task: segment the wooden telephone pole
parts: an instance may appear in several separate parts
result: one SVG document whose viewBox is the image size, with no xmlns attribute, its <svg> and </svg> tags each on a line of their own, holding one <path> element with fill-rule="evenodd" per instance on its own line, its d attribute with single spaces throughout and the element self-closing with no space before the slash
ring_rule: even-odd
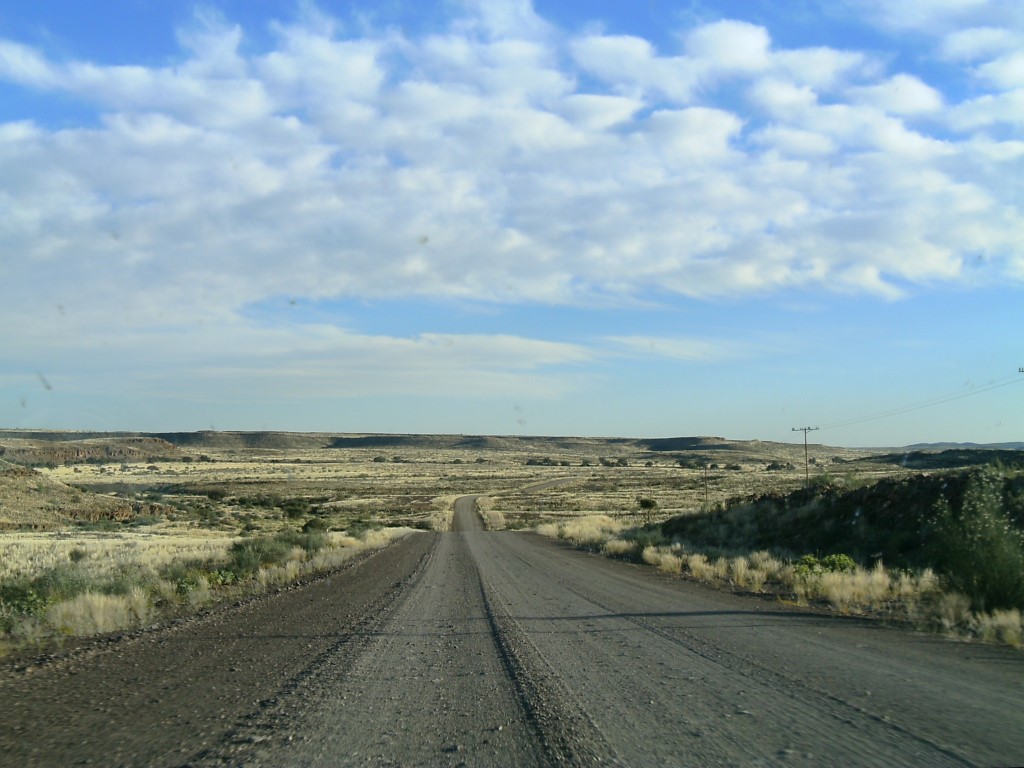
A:
<svg viewBox="0 0 1024 768">
<path fill-rule="evenodd" d="M 817 431 L 820 427 L 802 427 L 800 428 L 792 428 L 792 431 L 798 431 L 803 432 L 804 436 L 805 460 L 805 487 L 809 485 L 809 470 L 808 447 L 807 436 L 810 431 Z"/>
</svg>

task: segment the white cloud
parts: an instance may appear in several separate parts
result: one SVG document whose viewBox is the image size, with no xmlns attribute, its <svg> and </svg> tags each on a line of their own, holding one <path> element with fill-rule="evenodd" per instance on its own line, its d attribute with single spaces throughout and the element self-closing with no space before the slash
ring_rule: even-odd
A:
<svg viewBox="0 0 1024 768">
<path fill-rule="evenodd" d="M 604 81 L 618 94 L 629 96 L 652 94 L 680 103 L 690 102 L 703 68 L 687 57 L 667 57 L 657 56 L 653 46 L 645 39 L 629 36 L 591 35 L 570 42 L 570 50 L 575 61 L 584 71 Z"/>
<path fill-rule="evenodd" d="M 536 38 L 546 36 L 550 28 L 546 21 L 537 15 L 530 0 L 459 0 L 468 12 L 459 27 L 463 29 L 480 29 L 492 39 L 511 38 Z"/>
<path fill-rule="evenodd" d="M 1003 125 L 1024 126 L 1024 88 L 1018 89 L 996 94 L 988 94 L 964 101 L 950 110 L 948 114 L 949 123 L 956 129 L 968 131 Z"/>
<path fill-rule="evenodd" d="M 820 133 L 777 125 L 773 125 L 758 131 L 755 136 L 756 141 L 768 147 L 773 147 L 785 155 L 791 157 L 820 156 L 827 155 L 835 151 L 837 146 L 835 142 Z"/>
<path fill-rule="evenodd" d="M 873 73 L 876 67 L 869 57 L 859 51 L 847 51 L 824 47 L 775 51 L 772 55 L 772 61 L 779 75 L 799 85 L 811 86 L 816 89 L 827 90 L 834 88 L 843 83 L 852 76 Z"/>
<path fill-rule="evenodd" d="M 887 0 L 847 0 L 852 7 L 867 14 L 881 25 L 899 30 L 911 29 L 928 31 L 944 27 L 992 6 L 1002 4 L 1002 0 L 902 0 L 898 3 Z"/>
<path fill-rule="evenodd" d="M 681 164 L 685 166 L 701 165 L 727 159 L 731 151 L 731 143 L 742 127 L 742 121 L 735 115 L 726 111 L 701 107 L 694 107 L 682 110 L 661 110 L 652 114 L 648 122 L 648 129 L 653 145 L 669 166 Z"/>
<path fill-rule="evenodd" d="M 685 45 L 688 55 L 706 65 L 713 73 L 730 74 L 752 74 L 764 71 L 770 64 L 769 50 L 771 41 L 768 32 L 764 28 L 742 21 L 725 20 L 699 27 L 688 34 L 685 39 Z"/>
<path fill-rule="evenodd" d="M 0 40 L 0 78 L 19 84 L 37 88 L 53 88 L 59 83 L 59 77 L 53 66 L 37 51 L 27 46 L 9 40 Z"/>
<path fill-rule="evenodd" d="M 982 65 L 977 68 L 977 75 L 998 88 L 1007 89 L 1024 87 L 1024 51 L 1018 51 L 1011 54 L 997 58 Z"/>
<path fill-rule="evenodd" d="M 624 97 L 598 94 L 574 94 L 567 97 L 562 104 L 562 111 L 570 121 L 587 130 L 603 130 L 628 121 L 643 107 L 643 102 L 637 99 Z"/>
<path fill-rule="evenodd" d="M 963 279 L 957 266 L 966 254 L 989 253 L 983 275 L 993 281 L 1015 276 L 1021 256 L 1019 189 L 1020 156 L 994 129 L 1021 124 L 1021 91 L 987 92 L 957 105 L 913 74 L 883 75 L 867 54 L 822 48 L 774 51 L 766 29 L 733 21 L 704 26 L 685 37 L 686 55 L 663 56 L 642 38 L 592 34 L 560 37 L 518 3 L 478 14 L 422 39 L 388 32 L 343 36 L 323 19 L 277 26 L 272 49 L 252 52 L 237 24 L 207 23 L 184 35 L 183 60 L 173 67 L 108 66 L 86 61 L 54 63 L 40 51 L 13 42 L 0 45 L 0 74 L 27 89 L 67 89 L 100 115 L 94 124 L 56 129 L 25 121 L 0 125 L 0 254 L 19 254 L 0 279 L 0 312 L 13 319 L 41 307 L 63 306 L 81 322 L 135 329 L 235 322 L 240 308 L 278 296 L 376 298 L 418 296 L 500 302 L 582 303 L 607 298 L 625 303 L 656 289 L 691 296 L 745 295 L 804 285 L 893 296 L 908 286 Z M 994 135 L 950 138 L 901 117 L 929 114 L 945 102 L 949 123 L 963 132 L 994 130 Z M 722 98 L 713 87 L 728 75 L 730 91 Z"/>
<path fill-rule="evenodd" d="M 817 97 L 813 89 L 807 86 L 802 86 L 789 81 L 773 78 L 766 78 L 757 81 L 749 89 L 748 96 L 756 105 L 773 115 L 779 117 L 803 112 L 817 104 Z"/>
<path fill-rule="evenodd" d="M 1019 38 L 1008 29 L 995 27 L 973 27 L 957 30 L 946 35 L 942 42 L 942 52 L 945 57 L 957 61 L 974 61 L 991 57 L 1010 50 L 1019 43 Z"/>
<path fill-rule="evenodd" d="M 911 115 L 935 112 L 943 107 L 943 98 L 939 92 L 916 77 L 905 74 L 899 74 L 884 82 L 875 85 L 850 88 L 849 92 L 855 101 L 872 105 L 890 114 L 903 115 Z"/>
</svg>

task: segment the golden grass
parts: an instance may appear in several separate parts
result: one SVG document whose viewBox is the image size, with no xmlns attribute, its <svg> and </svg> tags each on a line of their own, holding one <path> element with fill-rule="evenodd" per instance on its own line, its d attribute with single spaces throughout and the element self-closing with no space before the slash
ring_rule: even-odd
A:
<svg viewBox="0 0 1024 768">
<path fill-rule="evenodd" d="M 977 617 L 978 634 L 981 639 L 988 642 L 997 642 L 1017 648 L 1022 647 L 1022 635 L 1024 635 L 1024 627 L 1021 611 L 1017 609 L 1010 610 L 999 610 L 989 614 L 983 614 Z"/>
<path fill-rule="evenodd" d="M 750 592 L 768 592 L 784 597 L 796 597 L 798 603 L 823 602 L 839 613 L 879 615 L 906 620 L 922 627 L 934 627 L 960 637 L 970 637 L 1020 648 L 1024 643 L 1024 622 L 1020 610 L 998 611 L 988 614 L 971 612 L 969 599 L 961 594 L 943 591 L 942 581 L 930 568 L 917 573 L 892 574 L 880 562 L 870 569 L 859 567 L 847 572 L 798 573 L 792 564 L 763 551 L 726 558 L 709 559 L 705 553 L 687 550 L 681 542 L 675 542 L 670 545 L 646 546 L 639 553 L 639 560 L 666 573 L 685 575 L 700 581 Z M 621 536 L 628 528 L 627 522 L 603 514 L 538 525 L 535 530 L 540 534 L 563 539 L 582 547 L 599 550 L 610 557 L 637 557 L 637 543 Z"/>
<path fill-rule="evenodd" d="M 504 530 L 507 526 L 507 522 L 504 515 L 501 511 L 494 509 L 494 502 L 493 498 L 486 496 L 481 496 L 476 499 L 476 506 L 486 530 Z"/>
<path fill-rule="evenodd" d="M 46 613 L 46 621 L 61 634 L 81 636 L 110 632 L 142 624 L 152 615 L 152 607 L 147 594 L 142 590 L 133 590 L 126 595 L 111 595 L 88 592 L 69 600 L 51 606 Z"/>
<path fill-rule="evenodd" d="M 238 537 L 195 529 L 185 532 L 160 534 L 134 531 L 82 533 L 24 532 L 11 532 L 0 534 L 0 582 L 23 576 L 30 577 L 47 569 L 69 562 L 73 556 L 87 567 L 90 573 L 99 576 L 108 575 L 127 565 L 142 565 L 155 570 L 173 562 L 187 560 L 210 560 L 226 557 L 228 549 Z"/>
<path fill-rule="evenodd" d="M 167 608 L 192 608 L 208 604 L 222 595 L 233 596 L 250 591 L 261 591 L 291 582 L 302 576 L 335 567 L 363 550 L 382 547 L 413 532 L 410 528 L 371 529 L 358 537 L 339 532 L 327 533 L 327 546 L 313 554 L 295 546 L 282 564 L 260 567 L 248 582 L 213 589 L 202 569 L 189 571 L 187 588 L 158 576 L 160 568 L 182 562 L 204 563 L 214 567 L 228 562 L 228 549 L 241 537 L 156 535 L 143 533 L 85 534 L 72 536 L 39 533 L 3 535 L 0 579 L 30 578 L 56 566 L 70 563 L 74 554 L 75 565 L 91 582 L 102 583 L 103 577 L 133 569 L 141 583 L 120 594 L 109 594 L 90 589 L 74 597 L 48 605 L 41 616 L 21 616 L 13 624 L 8 635 L 15 643 L 34 642 L 50 634 L 84 636 L 141 626 L 159 615 L 158 605 Z"/>
</svg>

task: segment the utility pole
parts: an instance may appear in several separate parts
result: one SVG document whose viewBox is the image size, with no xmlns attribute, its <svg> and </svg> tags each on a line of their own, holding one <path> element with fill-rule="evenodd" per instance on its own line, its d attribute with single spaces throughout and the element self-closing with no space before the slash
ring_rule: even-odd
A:
<svg viewBox="0 0 1024 768">
<path fill-rule="evenodd" d="M 794 428 L 790 431 L 798 431 L 803 432 L 804 436 L 805 460 L 805 487 L 809 487 L 809 470 L 808 447 L 808 433 L 811 431 L 817 431 L 820 427 L 808 427 Z"/>
<path fill-rule="evenodd" d="M 709 502 L 708 472 L 709 467 L 707 462 L 705 462 L 703 467 L 704 471 L 705 511 L 710 511 Z"/>
</svg>

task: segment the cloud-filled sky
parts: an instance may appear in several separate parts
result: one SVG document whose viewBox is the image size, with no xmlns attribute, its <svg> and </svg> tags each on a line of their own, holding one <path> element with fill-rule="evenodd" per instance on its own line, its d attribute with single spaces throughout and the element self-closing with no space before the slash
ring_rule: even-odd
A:
<svg viewBox="0 0 1024 768">
<path fill-rule="evenodd" d="M 278 1 L 38 0 L 0 7 L 0 426 L 147 430 L 238 429 L 655 436 L 703 434 L 796 441 L 792 426 L 822 426 L 815 439 L 834 445 L 902 445 L 920 441 L 1024 441 L 1024 213 L 1024 6 L 1016 0 L 743 0 L 623 3 L 600 0 Z"/>
</svg>

